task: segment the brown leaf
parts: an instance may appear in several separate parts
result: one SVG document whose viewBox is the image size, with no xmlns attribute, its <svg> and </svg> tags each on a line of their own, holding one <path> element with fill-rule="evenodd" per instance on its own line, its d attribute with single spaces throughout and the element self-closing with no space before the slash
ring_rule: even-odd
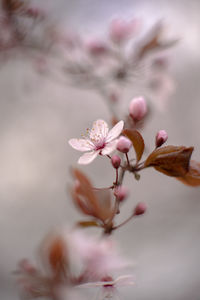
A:
<svg viewBox="0 0 200 300">
<path fill-rule="evenodd" d="M 140 133 L 136 130 L 125 129 L 123 132 L 131 141 L 135 150 L 137 159 L 137 162 L 139 162 L 143 154 L 145 145 L 144 142 L 143 138 Z"/>
<path fill-rule="evenodd" d="M 56 277 L 60 276 L 65 275 L 66 269 L 66 268 L 68 265 L 67 250 L 64 242 L 62 238 L 58 236 L 57 236 L 53 238 L 49 245 L 48 250 L 48 260 L 51 267 Z"/>
<path fill-rule="evenodd" d="M 114 207 L 113 203 L 114 204 L 111 198 L 111 195 L 110 190 L 106 189 L 102 189 L 95 191 L 97 197 L 100 205 L 100 214 L 103 221 L 105 221 L 109 219 L 113 214 Z"/>
<path fill-rule="evenodd" d="M 159 47 L 159 42 L 158 40 L 160 36 L 161 32 L 161 28 L 159 27 L 160 28 L 156 28 L 155 32 L 152 35 L 151 39 L 146 41 L 146 42 L 143 43 L 139 52 L 139 57 L 140 59 L 144 57 L 146 54 L 147 53 L 151 50 Z"/>
<path fill-rule="evenodd" d="M 192 160 L 190 163 L 189 170 L 183 177 L 177 178 L 179 180 L 185 184 L 191 186 L 200 186 L 200 162 L 197 162 Z"/>
<path fill-rule="evenodd" d="M 151 51 L 155 50 L 159 50 L 167 48 L 172 46 L 177 43 L 178 40 L 177 39 L 171 40 L 165 42 L 161 42 L 160 39 L 162 34 L 163 28 L 162 24 L 159 22 L 153 27 L 149 33 L 147 33 L 147 37 L 143 43 L 141 44 L 139 54 L 138 52 L 139 59 L 141 59 L 147 54 Z M 149 37 L 150 35 L 150 39 Z"/>
<path fill-rule="evenodd" d="M 92 216 L 104 222 L 111 216 L 112 212 L 112 208 L 110 196 L 110 191 L 100 190 L 95 190 L 92 185 L 88 178 L 84 175 L 84 173 L 77 169 L 76 169 L 72 171 L 77 183 L 72 191 L 72 196 L 76 205 L 84 214 Z"/>
<path fill-rule="evenodd" d="M 90 209 L 92 208 L 88 206 L 87 203 L 84 198 L 79 196 L 73 189 L 71 193 L 75 204 L 77 208 L 81 210 L 82 212 L 83 213 L 87 215 L 93 216 L 94 214 L 93 210 Z"/>
<path fill-rule="evenodd" d="M 85 228 L 88 227 L 99 227 L 99 224 L 97 222 L 93 221 L 81 221 L 77 223 L 77 226 Z"/>
<path fill-rule="evenodd" d="M 96 197 L 94 191 L 93 187 L 91 183 L 88 178 L 84 175 L 84 173 L 77 169 L 73 169 L 73 174 L 78 183 L 78 185 L 74 194 L 80 196 L 76 199 L 75 200 L 77 203 L 83 211 L 85 214 L 84 210 L 86 210 L 88 211 L 87 214 L 91 214 L 97 216 L 95 215 L 99 210 L 99 205 Z"/>
<path fill-rule="evenodd" d="M 156 170 L 165 174 L 165 175 L 177 177 L 183 177 L 188 172 L 189 168 L 189 164 L 192 152 L 193 152 L 193 147 L 185 148 L 187 147 L 181 146 L 166 146 L 161 148 L 160 148 L 153 151 L 148 157 L 145 162 L 145 167 L 149 167 L 151 166 L 155 167 Z"/>
<path fill-rule="evenodd" d="M 24 1 L 16 0 L 3 0 L 2 3 L 3 8 L 7 11 L 10 12 L 15 12 L 22 8 L 25 5 Z"/>
</svg>

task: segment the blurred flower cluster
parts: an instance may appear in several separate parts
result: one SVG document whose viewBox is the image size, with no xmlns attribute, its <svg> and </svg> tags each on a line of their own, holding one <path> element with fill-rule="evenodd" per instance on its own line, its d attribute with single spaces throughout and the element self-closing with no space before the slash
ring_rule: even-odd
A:
<svg viewBox="0 0 200 300">
<path fill-rule="evenodd" d="M 31 57 L 37 71 L 57 82 L 94 90 L 100 94 L 107 105 L 113 117 L 117 117 L 116 110 L 120 111 L 120 102 L 123 98 L 123 91 L 129 86 L 131 86 L 134 94 L 141 93 L 149 100 L 153 100 L 156 105 L 159 109 L 164 109 L 170 96 L 174 90 L 174 83 L 169 71 L 168 55 L 166 50 L 175 44 L 177 39 L 164 39 L 165 26 L 160 22 L 156 23 L 149 31 L 145 31 L 142 21 L 136 18 L 129 20 L 119 19 L 113 19 L 109 25 L 104 39 L 97 36 L 89 37 L 82 36 L 77 32 L 68 32 L 61 26 L 57 26 L 50 16 L 42 10 L 31 5 L 31 1 L 13 0 L 2 0 L 0 15 L 0 57 L 3 63 L 9 58 L 15 58 L 16 54 L 20 54 L 23 58 L 26 56 Z"/>
<path fill-rule="evenodd" d="M 35 56 L 39 55 L 46 53 L 50 50 L 53 40 L 51 35 L 52 33 L 52 28 L 54 28 L 54 24 L 49 19 L 42 9 L 32 6 L 29 0 L 25 1 L 17 0 L 1 0 L 0 9 L 0 62 L 5 63 L 5 60 L 16 58 L 19 54 L 22 58 L 29 57 L 36 59 Z"/>
<path fill-rule="evenodd" d="M 135 18 L 128 21 L 121 19 L 113 19 L 108 27 L 105 38 L 101 38 L 97 36 L 89 37 L 81 36 L 77 33 L 65 33 L 62 31 L 55 31 L 55 35 L 56 45 L 60 47 L 60 57 L 52 55 L 46 58 L 46 74 L 59 82 L 71 85 L 94 90 L 100 94 L 106 103 L 113 117 L 117 116 L 116 109 L 123 97 L 123 91 L 130 85 L 134 93 L 142 93 L 149 100 L 153 100 L 156 105 L 159 109 L 164 109 L 166 105 L 167 100 L 174 90 L 174 82 L 170 75 L 169 69 L 168 58 L 166 50 L 176 43 L 177 39 L 169 40 L 164 38 L 164 25 L 160 22 L 157 23 L 147 32 L 143 29 L 142 22 Z"/>
<path fill-rule="evenodd" d="M 103 296 L 115 294 L 118 285 L 133 285 L 133 275 L 123 275 L 117 276 L 116 274 L 120 272 L 120 274 L 130 267 L 130 263 L 119 255 L 117 248 L 113 240 L 109 237 L 98 238 L 87 235 L 77 230 L 74 231 L 59 231 L 59 233 L 53 233 L 47 236 L 43 242 L 40 249 L 40 264 L 39 268 L 25 259 L 20 262 L 18 268 L 15 273 L 18 275 L 18 282 L 21 287 L 22 293 L 25 297 L 35 298 L 40 297 L 47 297 L 51 299 L 84 299 L 84 288 L 89 287 L 101 287 Z"/>
</svg>

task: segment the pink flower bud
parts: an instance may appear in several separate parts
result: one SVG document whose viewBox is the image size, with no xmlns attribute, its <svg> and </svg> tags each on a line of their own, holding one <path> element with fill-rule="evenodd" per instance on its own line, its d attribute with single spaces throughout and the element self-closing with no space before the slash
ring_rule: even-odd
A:
<svg viewBox="0 0 200 300">
<path fill-rule="evenodd" d="M 111 22 L 110 27 L 110 38 L 116 43 L 120 43 L 126 40 L 131 37 L 131 35 L 137 31 L 139 27 L 139 21 L 135 19 L 128 21 L 126 21 L 122 19 L 115 19 Z"/>
<path fill-rule="evenodd" d="M 147 112 L 147 107 L 145 99 L 142 97 L 137 97 L 139 98 L 135 98 L 130 102 L 129 109 L 129 113 L 133 120 L 136 121 L 141 121 L 139 120 L 143 119 Z"/>
<path fill-rule="evenodd" d="M 167 141 L 168 137 L 168 135 L 166 131 L 165 130 L 161 130 L 157 133 L 155 141 L 156 147 L 157 148 L 161 146 Z"/>
<path fill-rule="evenodd" d="M 48 71 L 48 67 L 46 59 L 43 57 L 39 57 L 35 59 L 34 64 L 36 65 L 34 65 L 35 67 L 37 72 L 41 74 L 44 74 Z"/>
<path fill-rule="evenodd" d="M 114 168 L 117 169 L 119 168 L 121 161 L 120 157 L 117 155 L 113 155 L 111 159 L 111 162 Z"/>
<path fill-rule="evenodd" d="M 145 213 L 147 208 L 145 203 L 144 203 L 141 202 L 137 204 L 134 210 L 134 215 L 136 216 L 141 215 Z"/>
<path fill-rule="evenodd" d="M 94 55 L 94 56 L 98 55 L 102 55 L 106 53 L 108 49 L 107 48 L 106 44 L 102 41 L 94 39 L 93 39 L 86 41 L 86 47 L 90 54 Z"/>
<path fill-rule="evenodd" d="M 116 103 L 119 101 L 119 95 L 117 93 L 113 91 L 113 92 L 110 93 L 109 98 L 111 102 L 115 104 Z"/>
<path fill-rule="evenodd" d="M 123 136 L 121 136 L 118 141 L 117 144 L 117 150 L 123 153 L 128 153 L 132 145 L 131 141 L 127 138 Z"/>
<path fill-rule="evenodd" d="M 44 12 L 41 10 L 37 8 L 31 8 L 31 7 L 27 9 L 26 12 L 27 16 L 28 16 L 35 19 L 41 17 L 39 18 L 44 18 L 45 16 Z"/>
<path fill-rule="evenodd" d="M 124 201 L 128 196 L 128 189 L 124 186 L 117 186 L 119 187 L 115 188 L 114 194 L 120 202 Z"/>
<path fill-rule="evenodd" d="M 27 259 L 22 259 L 24 260 L 20 261 L 19 266 L 21 270 L 25 272 L 30 274 L 34 274 L 36 272 L 36 268 L 30 263 L 29 262 Z"/>
<path fill-rule="evenodd" d="M 154 59 L 153 63 L 153 67 L 159 69 L 161 69 L 162 70 L 167 68 L 169 63 L 167 57 L 158 57 Z"/>
</svg>

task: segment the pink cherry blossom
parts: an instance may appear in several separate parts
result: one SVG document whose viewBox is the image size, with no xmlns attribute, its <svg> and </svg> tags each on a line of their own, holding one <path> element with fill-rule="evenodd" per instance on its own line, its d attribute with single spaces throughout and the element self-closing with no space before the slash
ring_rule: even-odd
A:
<svg viewBox="0 0 200 300">
<path fill-rule="evenodd" d="M 112 288 L 118 287 L 121 286 L 134 285 L 134 283 L 133 279 L 134 279 L 133 275 L 120 275 L 122 276 L 118 276 L 115 280 L 111 277 L 107 276 L 109 277 L 102 278 L 102 281 L 96 282 L 85 283 L 78 286 L 79 287 L 92 287 L 101 286 L 105 288 L 111 287 Z"/>
<path fill-rule="evenodd" d="M 113 299 L 113 296 L 118 294 L 118 288 L 121 287 L 130 286 L 134 285 L 134 277 L 131 275 L 123 275 L 114 279 L 110 276 L 108 276 L 101 279 L 103 280 L 96 282 L 92 282 L 79 285 L 78 287 L 82 288 L 93 287 L 102 287 L 101 294 L 99 298 L 97 296 L 97 299 Z"/>
<path fill-rule="evenodd" d="M 82 268 L 85 282 L 94 282 L 99 281 L 103 278 L 114 272 L 121 272 L 126 269 L 130 267 L 131 263 L 130 261 L 122 257 L 116 244 L 114 240 L 109 237 L 105 237 L 100 239 L 94 236 L 90 236 L 85 234 L 80 231 L 75 231 L 67 236 L 67 242 L 70 246 L 68 250 L 71 254 L 70 256 L 74 266 L 76 265 L 76 271 L 79 265 L 85 266 Z"/>
<path fill-rule="evenodd" d="M 97 156 L 98 154 L 103 155 L 108 155 L 116 149 L 116 146 L 118 141 L 118 137 L 121 133 L 123 129 L 124 123 L 123 121 L 120 121 L 109 131 L 107 123 L 103 120 L 98 120 L 93 123 L 93 126 L 91 130 L 87 129 L 87 137 L 81 138 L 83 139 L 78 139 L 74 138 L 69 140 L 69 144 L 75 149 L 82 152 L 89 151 L 84 154 L 79 158 L 78 163 L 81 164 L 88 164 L 92 162 Z"/>
<path fill-rule="evenodd" d="M 140 24 L 139 20 L 135 19 L 128 21 L 118 18 L 113 20 L 112 21 L 110 25 L 110 36 L 113 41 L 117 43 L 123 42 L 124 41 L 128 39 L 132 34 L 137 32 L 140 26 Z"/>
<path fill-rule="evenodd" d="M 96 56 L 105 54 L 108 50 L 108 48 L 105 42 L 94 38 L 95 39 L 91 39 L 87 41 L 86 40 L 86 45 L 85 45 L 87 50 L 88 50 L 90 54 Z"/>
</svg>

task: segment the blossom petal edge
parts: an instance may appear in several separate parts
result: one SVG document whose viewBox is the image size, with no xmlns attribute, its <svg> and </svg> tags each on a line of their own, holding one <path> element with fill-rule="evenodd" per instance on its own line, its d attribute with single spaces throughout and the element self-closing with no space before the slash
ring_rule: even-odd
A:
<svg viewBox="0 0 200 300">
<path fill-rule="evenodd" d="M 109 132 L 106 139 L 108 143 L 109 142 L 110 142 L 116 138 L 120 135 L 123 129 L 124 125 L 124 120 L 123 122 L 122 120 L 118 122 Z"/>
</svg>

